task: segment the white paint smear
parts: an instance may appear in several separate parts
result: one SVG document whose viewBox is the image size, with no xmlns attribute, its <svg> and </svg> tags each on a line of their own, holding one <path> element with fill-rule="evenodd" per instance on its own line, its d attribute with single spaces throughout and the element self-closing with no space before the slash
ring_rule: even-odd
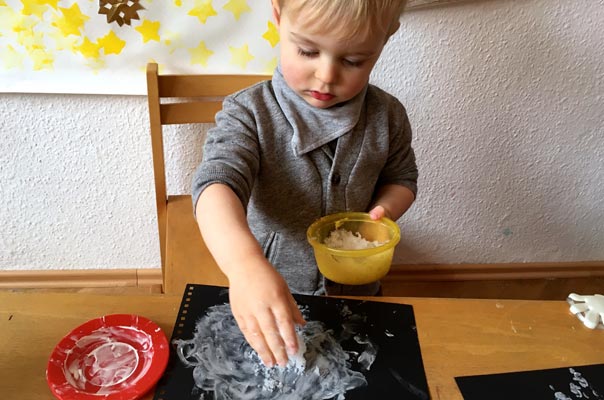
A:
<svg viewBox="0 0 604 400">
<path fill-rule="evenodd" d="M 174 340 L 178 356 L 185 365 L 193 368 L 194 381 L 197 387 L 208 392 L 213 392 L 216 400 L 236 399 L 241 400 L 273 399 L 286 400 L 314 400 L 335 398 L 344 399 L 345 392 L 368 384 L 364 374 L 351 368 L 351 363 L 355 361 L 368 370 L 376 357 L 377 349 L 368 338 L 359 336 L 357 342 L 365 344 L 364 350 L 356 360 L 351 352 L 344 351 L 339 341 L 346 340 L 353 336 L 355 322 L 348 324 L 344 323 L 340 338 L 336 339 L 332 330 L 327 329 L 321 321 L 308 321 L 304 327 L 298 328 L 299 337 L 305 348 L 304 352 L 291 359 L 287 366 L 267 368 L 246 341 L 238 327 L 228 304 L 211 307 L 205 316 L 198 321 L 193 339 L 187 340 Z"/>
<path fill-rule="evenodd" d="M 136 383 L 149 369 L 154 352 L 152 346 L 152 339 L 147 333 L 135 328 L 124 326 L 102 327 L 81 338 L 75 343 L 74 348 L 66 351 L 69 355 L 64 362 L 63 371 L 68 384 L 81 391 L 101 395 L 106 395 L 119 392 Z"/>
</svg>

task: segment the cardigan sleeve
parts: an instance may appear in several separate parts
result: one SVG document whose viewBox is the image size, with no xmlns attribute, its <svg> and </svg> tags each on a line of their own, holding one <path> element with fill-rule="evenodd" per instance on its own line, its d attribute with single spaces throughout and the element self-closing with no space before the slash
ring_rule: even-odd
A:
<svg viewBox="0 0 604 400">
<path fill-rule="evenodd" d="M 230 187 L 238 197 L 245 208 L 250 198 L 253 185 L 259 166 L 259 151 L 257 130 L 254 115 L 246 105 L 248 99 L 239 93 L 224 99 L 222 110 L 216 114 L 216 126 L 209 129 L 203 150 L 203 158 L 194 175 L 192 183 L 192 200 L 194 209 L 203 190 L 213 183 L 221 183 Z"/>
<path fill-rule="evenodd" d="M 412 132 L 410 123 L 405 109 L 401 103 L 393 97 L 389 109 L 389 117 L 390 123 L 388 132 L 389 136 L 389 146 L 388 157 L 385 165 L 380 174 L 378 181 L 378 186 L 382 186 L 388 184 L 396 184 L 404 186 L 410 189 L 417 197 L 417 190 L 418 170 L 414 151 L 412 147 Z"/>
</svg>

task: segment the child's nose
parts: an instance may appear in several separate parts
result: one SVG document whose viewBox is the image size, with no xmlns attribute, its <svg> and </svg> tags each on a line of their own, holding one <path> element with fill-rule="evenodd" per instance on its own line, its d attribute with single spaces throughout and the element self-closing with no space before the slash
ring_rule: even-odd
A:
<svg viewBox="0 0 604 400">
<path fill-rule="evenodd" d="M 316 78 L 324 83 L 330 84 L 335 82 L 337 78 L 337 70 L 336 66 L 333 62 L 329 61 L 321 62 L 315 72 Z"/>
</svg>

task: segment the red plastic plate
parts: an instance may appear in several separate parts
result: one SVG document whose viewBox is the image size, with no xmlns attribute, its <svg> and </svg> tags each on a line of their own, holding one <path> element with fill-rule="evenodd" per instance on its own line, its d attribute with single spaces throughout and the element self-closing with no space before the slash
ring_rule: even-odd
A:
<svg viewBox="0 0 604 400">
<path fill-rule="evenodd" d="M 61 340 L 54 349 L 47 365 L 46 378 L 52 392 L 59 400 L 131 400 L 139 398 L 149 391 L 157 382 L 165 370 L 168 361 L 169 351 L 168 342 L 160 327 L 150 320 L 140 316 L 124 314 L 114 314 L 91 320 L 76 328 Z"/>
</svg>

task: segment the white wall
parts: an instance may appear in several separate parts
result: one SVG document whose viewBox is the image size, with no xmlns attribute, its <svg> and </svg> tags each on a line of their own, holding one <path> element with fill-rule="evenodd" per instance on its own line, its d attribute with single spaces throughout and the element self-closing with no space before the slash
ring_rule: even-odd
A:
<svg viewBox="0 0 604 400">
<path fill-rule="evenodd" d="M 400 221 L 404 236 L 395 256 L 395 263 L 478 263 L 604 260 L 604 57 L 604 1 L 538 0 L 485 0 L 411 12 L 403 18 L 401 30 L 393 37 L 374 73 L 373 82 L 390 91 L 406 103 L 415 133 L 415 147 L 420 169 L 419 198 L 410 212 Z M 0 94 L 0 204 L 0 269 L 143 268 L 159 266 L 149 135 L 145 97 Z M 173 192 L 187 192 L 191 172 L 200 156 L 201 139 L 190 130 L 169 137 L 169 184 Z"/>
</svg>

